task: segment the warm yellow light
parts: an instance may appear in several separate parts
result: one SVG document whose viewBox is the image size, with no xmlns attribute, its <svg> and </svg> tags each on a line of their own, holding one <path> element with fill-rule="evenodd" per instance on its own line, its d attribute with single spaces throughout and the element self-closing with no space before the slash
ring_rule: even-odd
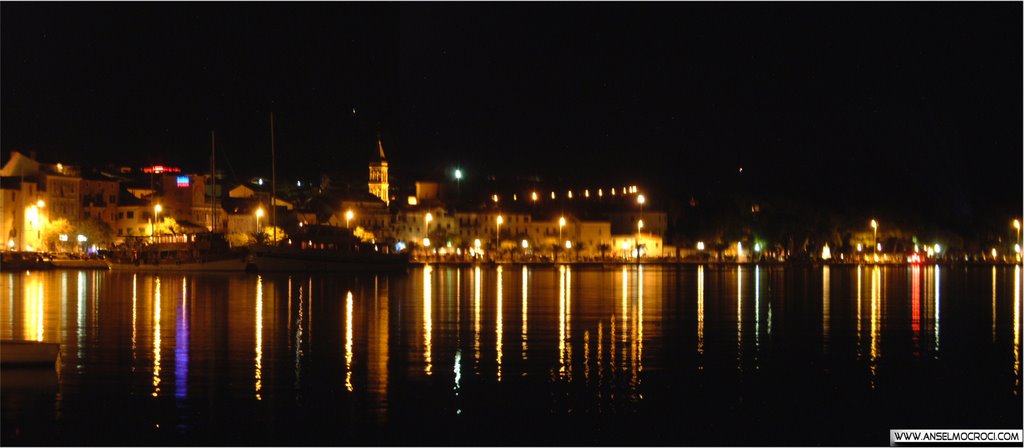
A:
<svg viewBox="0 0 1024 448">
<path fill-rule="evenodd" d="M 639 231 L 641 229 L 645 226 L 644 225 L 643 220 L 641 219 L 642 220 L 638 220 L 637 226 Z"/>
<path fill-rule="evenodd" d="M 877 243 L 876 245 L 876 249 L 877 251 L 881 251 L 882 250 L 882 246 L 881 243 Z"/>
<path fill-rule="evenodd" d="M 702 241 L 698 241 L 697 246 L 697 250 L 699 250 L 703 251 L 705 248 L 705 243 Z"/>
<path fill-rule="evenodd" d="M 585 197 L 585 198 L 589 198 L 590 196 L 589 189 L 586 189 L 584 193 Z"/>
<path fill-rule="evenodd" d="M 264 211 L 261 206 L 261 208 L 256 209 L 256 215 L 258 218 L 262 218 L 264 215 Z M 158 213 L 160 210 L 160 206 L 158 205 L 156 209 Z"/>
<path fill-rule="evenodd" d="M 523 239 L 521 243 L 523 249 L 527 249 L 529 246 L 528 241 L 525 239 Z"/>
<path fill-rule="evenodd" d="M 1018 244 L 1015 244 L 1014 249 L 1015 247 L 1015 252 L 1019 254 L 1020 252 L 1021 254 L 1021 246 L 1018 242 Z"/>
<path fill-rule="evenodd" d="M 615 196 L 616 195 L 616 191 L 615 188 L 611 188 L 611 190 L 610 191 L 612 196 Z"/>
<path fill-rule="evenodd" d="M 40 208 L 44 208 L 45 206 L 45 201 L 41 200 L 38 200 L 36 205 Z"/>
<path fill-rule="evenodd" d="M 26 209 L 26 220 L 35 223 L 38 219 L 38 206 L 31 206 Z"/>
<path fill-rule="evenodd" d="M 991 255 L 993 258 L 997 257 L 998 253 L 996 248 L 992 248 L 991 251 Z"/>
<path fill-rule="evenodd" d="M 492 197 L 492 201 L 496 203 L 499 202 L 499 198 L 497 194 L 493 194 Z"/>
<path fill-rule="evenodd" d="M 642 205 L 645 203 L 645 197 L 643 194 L 639 194 L 637 198 L 637 202 Z"/>
<path fill-rule="evenodd" d="M 474 247 L 478 249 L 481 247 L 481 243 L 480 239 L 475 239 L 474 242 Z"/>
<path fill-rule="evenodd" d="M 568 199 L 572 199 L 573 198 L 573 194 L 571 190 L 569 190 L 567 194 Z"/>
<path fill-rule="evenodd" d="M 418 205 L 418 198 L 414 196 L 408 196 L 407 201 L 408 205 L 412 205 L 413 206 Z"/>
<path fill-rule="evenodd" d="M 1013 221 L 1013 225 L 1015 229 L 1020 230 L 1021 228 L 1021 224 L 1019 220 L 1018 219 L 1014 219 Z"/>
<path fill-rule="evenodd" d="M 162 205 L 158 204 L 157 203 L 154 207 L 154 211 L 157 213 L 163 212 L 162 211 Z M 261 209 L 257 211 L 257 215 L 262 216 L 262 209 Z"/>
<path fill-rule="evenodd" d="M 878 225 L 877 221 L 873 219 L 872 219 L 870 223 L 870 225 L 873 229 L 877 229 Z"/>
<path fill-rule="evenodd" d="M 433 217 L 431 213 L 427 213 L 425 216 L 425 219 L 427 223 L 431 222 L 433 219 Z"/>
<path fill-rule="evenodd" d="M 603 197 L 603 190 L 599 188 L 598 191 L 598 195 L 599 197 Z"/>
<path fill-rule="evenodd" d="M 565 244 L 566 249 L 570 249 L 572 248 L 572 244 L 571 241 L 567 240 L 566 239 Z"/>
<path fill-rule="evenodd" d="M 936 253 L 940 253 L 941 249 L 941 246 L 937 243 L 935 244 L 934 245 L 934 252 Z"/>
<path fill-rule="evenodd" d="M 517 201 L 517 194 L 513 194 L 513 201 Z"/>
<path fill-rule="evenodd" d="M 429 247 L 431 242 L 429 238 L 423 238 L 422 242 L 424 247 Z"/>
<path fill-rule="evenodd" d="M 347 210 L 345 216 L 347 220 L 351 220 L 354 216 L 354 212 L 351 210 Z"/>
<path fill-rule="evenodd" d="M 504 222 L 504 219 L 502 215 L 498 215 L 496 219 L 497 224 L 500 225 Z"/>
<path fill-rule="evenodd" d="M 856 247 L 857 251 L 860 252 L 862 251 L 863 247 L 861 243 L 858 243 Z"/>
<path fill-rule="evenodd" d="M 555 192 L 551 192 L 551 199 L 556 199 L 556 194 Z"/>
<path fill-rule="evenodd" d="M 566 224 L 566 220 L 564 217 L 560 217 L 559 220 L 559 225 L 560 227 L 564 227 Z"/>
<path fill-rule="evenodd" d="M 531 193 L 531 200 L 533 201 L 537 201 L 538 197 L 537 193 L 535 191 Z"/>
</svg>

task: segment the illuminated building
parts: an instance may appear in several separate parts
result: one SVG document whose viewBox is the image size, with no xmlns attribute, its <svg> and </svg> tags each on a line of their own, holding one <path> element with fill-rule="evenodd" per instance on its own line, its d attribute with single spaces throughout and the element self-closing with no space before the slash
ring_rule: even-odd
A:
<svg viewBox="0 0 1024 448">
<path fill-rule="evenodd" d="M 381 199 L 387 206 L 390 203 L 389 190 L 388 163 L 385 155 L 380 137 L 378 136 L 377 142 L 379 153 L 379 159 L 372 161 L 369 165 L 369 178 L 368 187 L 369 193 Z"/>
</svg>

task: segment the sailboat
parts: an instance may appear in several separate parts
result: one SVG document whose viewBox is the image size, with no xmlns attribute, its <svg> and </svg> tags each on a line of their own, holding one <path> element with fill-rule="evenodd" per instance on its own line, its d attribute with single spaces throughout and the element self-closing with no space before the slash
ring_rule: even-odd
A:
<svg viewBox="0 0 1024 448">
<path fill-rule="evenodd" d="M 194 271 L 243 272 L 249 267 L 248 254 L 244 249 L 232 249 L 226 239 L 223 232 L 217 232 L 217 210 L 219 206 L 216 187 L 215 142 L 215 133 L 211 130 L 211 173 L 212 193 L 210 197 L 210 212 L 211 224 L 209 232 L 183 235 L 162 235 L 125 238 L 125 244 L 115 249 L 107 261 L 111 270 L 144 271 Z"/>
<path fill-rule="evenodd" d="M 405 271 L 409 262 L 409 253 L 393 253 L 387 245 L 363 242 L 354 236 L 350 230 L 320 225 L 308 225 L 303 227 L 301 233 L 294 235 L 286 241 L 281 241 L 273 245 L 258 244 L 250 248 L 250 269 L 259 272 L 286 271 Z M 271 219 L 273 224 L 276 218 L 276 166 L 273 118 L 271 113 L 272 186 L 271 191 Z M 270 241 L 277 241 L 276 234 Z"/>
</svg>

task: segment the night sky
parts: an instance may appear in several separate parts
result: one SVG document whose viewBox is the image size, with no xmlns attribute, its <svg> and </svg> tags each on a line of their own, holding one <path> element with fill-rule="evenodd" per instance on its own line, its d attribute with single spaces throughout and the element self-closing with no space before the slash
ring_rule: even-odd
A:
<svg viewBox="0 0 1024 448">
<path fill-rule="evenodd" d="M 590 185 L 630 179 L 683 197 L 691 192 L 748 191 L 832 206 L 972 220 L 981 213 L 1020 214 L 1022 195 L 1022 3 L 989 4 L 608 4 L 369 4 L 165 3 L 89 5 L 4 3 L 0 8 L 0 74 L 3 159 L 13 150 L 37 150 L 44 159 L 176 164 L 205 171 L 211 128 L 217 131 L 222 167 L 240 178 L 269 170 L 269 112 L 276 113 L 279 174 L 315 177 L 322 171 L 363 176 L 378 131 L 397 174 L 409 177 L 436 174 L 459 163 L 471 177 L 538 175 L 549 181 Z"/>
</svg>

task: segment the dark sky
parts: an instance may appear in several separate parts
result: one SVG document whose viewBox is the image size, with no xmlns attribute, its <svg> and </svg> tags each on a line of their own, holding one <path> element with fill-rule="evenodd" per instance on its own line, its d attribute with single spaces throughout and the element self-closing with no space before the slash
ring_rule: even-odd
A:
<svg viewBox="0 0 1024 448">
<path fill-rule="evenodd" d="M 807 4 L 552 4 L 260 3 L 30 4 L 8 2 L 0 6 L 0 73 L 3 156 L 16 148 L 84 161 L 166 162 L 205 170 L 211 129 L 217 129 L 219 147 L 236 174 L 248 175 L 269 165 L 269 111 L 276 113 L 280 171 L 284 173 L 335 171 L 363 174 L 375 134 L 380 131 L 395 169 L 430 174 L 461 163 L 470 175 L 536 175 L 576 182 L 632 178 L 670 190 L 741 188 L 833 203 L 915 212 L 945 208 L 962 215 L 992 209 L 1020 210 L 1022 194 L 1022 3 Z"/>
</svg>

